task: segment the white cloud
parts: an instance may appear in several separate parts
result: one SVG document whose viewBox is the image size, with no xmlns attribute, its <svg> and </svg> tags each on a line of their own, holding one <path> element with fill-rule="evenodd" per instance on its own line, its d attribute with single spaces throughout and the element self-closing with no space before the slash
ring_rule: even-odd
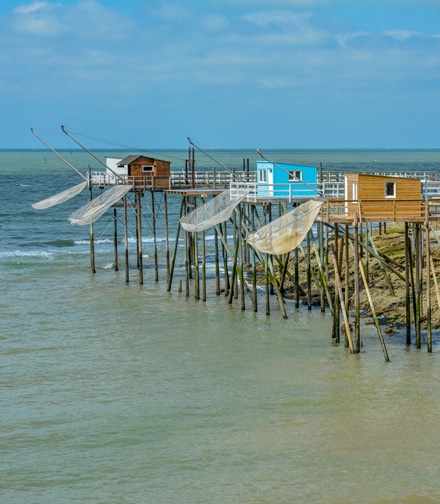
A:
<svg viewBox="0 0 440 504">
<path fill-rule="evenodd" d="M 28 5 L 22 5 L 16 8 L 13 12 L 12 25 L 19 33 L 41 36 L 52 36 L 57 35 L 62 32 L 62 26 L 56 14 L 57 4 L 51 4 L 47 2 L 35 2 Z"/>
<path fill-rule="evenodd" d="M 24 4 L 19 6 L 14 9 L 14 13 L 15 12 L 19 14 L 25 15 L 46 9 L 51 9 L 55 7 L 55 5 L 44 1 L 37 1 L 30 4 Z"/>
<path fill-rule="evenodd" d="M 406 41 L 415 36 L 418 36 L 422 35 L 418 33 L 413 31 L 395 30 L 385 30 L 383 33 L 384 35 L 396 40 L 402 42 Z"/>
<path fill-rule="evenodd" d="M 327 11 L 314 11 L 310 4 L 303 13 L 294 2 L 285 2 L 286 9 L 272 7 L 283 2 L 265 2 L 265 10 L 257 9 L 253 1 L 247 10 L 208 9 L 204 1 L 196 9 L 192 0 L 170 3 L 151 2 L 134 17 L 111 8 L 103 1 L 81 0 L 67 3 L 43 1 L 21 6 L 0 18 L 0 44 L 6 48 L 0 70 L 0 88 L 19 96 L 29 96 L 29 83 L 32 83 L 32 101 L 44 104 L 53 97 L 82 105 L 95 102 L 134 109 L 139 107 L 172 110 L 172 105 L 187 103 L 193 108 L 210 106 L 221 96 L 231 104 L 231 110 L 239 112 L 247 102 L 261 100 L 287 110 L 308 103 L 325 108 L 331 102 L 336 110 L 338 102 L 356 104 L 358 100 L 398 96 L 399 87 L 421 89 L 424 81 L 430 80 L 434 90 L 440 74 L 440 36 L 413 30 L 395 30 L 392 18 L 387 31 L 360 30 L 347 22 L 330 16 Z"/>
</svg>

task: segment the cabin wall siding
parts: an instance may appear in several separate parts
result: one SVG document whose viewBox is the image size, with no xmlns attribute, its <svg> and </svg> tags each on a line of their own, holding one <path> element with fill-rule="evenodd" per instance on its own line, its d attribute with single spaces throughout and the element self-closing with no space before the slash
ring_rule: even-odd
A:
<svg viewBox="0 0 440 504">
<path fill-rule="evenodd" d="M 144 156 L 141 156 L 133 162 L 129 164 L 128 171 L 129 176 L 135 177 L 135 185 L 138 186 L 150 185 L 154 184 L 155 188 L 169 188 L 170 162 L 156 159 Z M 143 172 L 142 169 L 143 166 L 153 166 L 153 170 L 151 173 Z"/>
<path fill-rule="evenodd" d="M 347 211 L 352 214 L 356 212 L 365 220 L 404 220 L 419 219 L 423 212 L 421 200 L 421 181 L 417 179 L 360 174 L 346 174 L 346 199 L 350 201 L 354 200 L 353 189 L 353 182 L 357 183 L 357 203 L 351 202 L 347 204 Z M 385 186 L 386 182 L 392 182 L 396 184 L 396 193 L 395 197 L 385 197 Z"/>
</svg>

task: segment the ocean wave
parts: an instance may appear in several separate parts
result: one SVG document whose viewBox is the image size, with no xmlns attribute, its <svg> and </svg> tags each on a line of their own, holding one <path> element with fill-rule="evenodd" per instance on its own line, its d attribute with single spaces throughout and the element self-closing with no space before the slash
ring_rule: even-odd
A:
<svg viewBox="0 0 440 504">
<path fill-rule="evenodd" d="M 40 257 L 43 258 L 53 258 L 55 254 L 54 251 L 34 250 L 30 251 L 16 250 L 9 251 L 0 251 L 0 258 L 6 258 L 4 259 L 13 258 L 27 258 L 25 257 L 36 258 Z"/>
<path fill-rule="evenodd" d="M 74 246 L 74 240 L 69 240 L 55 239 L 57 240 L 52 240 L 40 242 L 40 241 L 29 242 L 23 243 L 22 247 L 46 247 L 63 248 L 70 247 Z"/>
</svg>

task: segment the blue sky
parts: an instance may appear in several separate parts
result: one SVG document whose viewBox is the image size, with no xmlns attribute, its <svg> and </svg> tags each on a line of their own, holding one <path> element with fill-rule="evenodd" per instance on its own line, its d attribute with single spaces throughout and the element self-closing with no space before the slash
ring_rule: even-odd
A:
<svg viewBox="0 0 440 504">
<path fill-rule="evenodd" d="M 173 2 L 158 0 L 50 0 L 28 1 L 2 0 L 0 4 L 0 102 L 2 114 L 0 148 L 42 148 L 30 132 L 30 127 L 56 147 L 63 147 L 66 139 L 59 128 L 63 124 L 70 131 L 112 142 L 116 145 L 149 148 L 187 148 L 187 136 L 205 147 L 228 148 L 440 148 L 440 0 L 177 0 Z M 98 139 L 88 145 L 104 146 Z"/>
</svg>

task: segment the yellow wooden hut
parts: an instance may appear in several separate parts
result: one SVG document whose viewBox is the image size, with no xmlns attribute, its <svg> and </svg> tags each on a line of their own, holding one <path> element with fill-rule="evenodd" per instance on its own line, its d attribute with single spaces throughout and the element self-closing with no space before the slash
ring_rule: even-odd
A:
<svg viewBox="0 0 440 504">
<path fill-rule="evenodd" d="M 350 173 L 345 175 L 345 196 L 347 203 L 347 213 L 351 215 L 357 213 L 358 218 L 367 221 L 420 221 L 424 214 L 424 206 L 422 200 L 422 184 L 420 179 L 413 178 L 370 174 Z"/>
</svg>

